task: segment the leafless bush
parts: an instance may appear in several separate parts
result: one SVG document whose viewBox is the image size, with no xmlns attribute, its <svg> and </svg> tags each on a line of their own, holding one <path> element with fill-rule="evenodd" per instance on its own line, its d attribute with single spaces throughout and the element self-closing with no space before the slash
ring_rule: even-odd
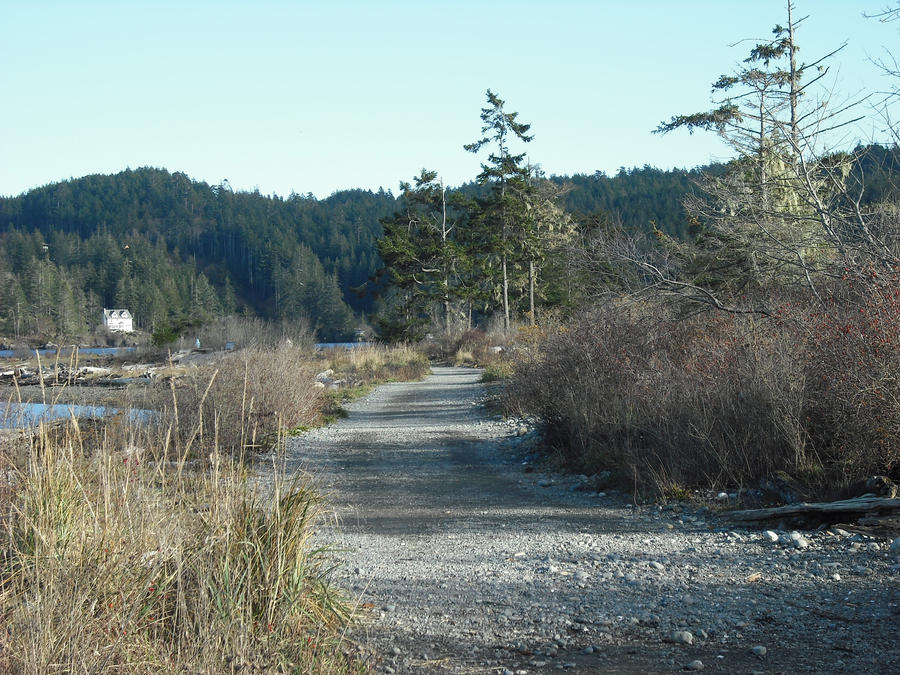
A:
<svg viewBox="0 0 900 675">
<path fill-rule="evenodd" d="M 284 343 L 276 349 L 248 348 L 226 355 L 213 365 L 203 367 L 190 374 L 157 386 L 155 408 L 161 411 L 164 419 L 174 420 L 178 434 L 172 437 L 173 448 L 179 455 L 188 454 L 205 455 L 211 446 L 238 455 L 253 449 L 267 449 L 282 430 L 314 425 L 318 420 L 324 400 L 323 392 L 315 387 L 316 367 L 304 347 Z"/>
<path fill-rule="evenodd" d="M 751 317 L 708 313 L 684 320 L 663 303 L 622 304 L 608 301 L 565 329 L 547 337 L 539 348 L 519 352 L 515 378 L 508 391 L 510 405 L 542 416 L 550 423 L 551 437 L 580 471 L 625 470 L 637 484 L 663 486 L 667 484 L 720 486 L 746 483 L 780 470 L 806 471 L 810 462 L 800 418 L 804 397 L 803 376 L 787 336 L 780 331 L 763 332 Z"/>
<path fill-rule="evenodd" d="M 197 336 L 200 340 L 203 347 L 218 350 L 225 349 L 226 343 L 233 343 L 236 349 L 248 348 L 273 349 L 287 343 L 304 348 L 310 353 L 313 348 L 314 334 L 308 322 L 304 320 L 282 321 L 274 323 L 255 318 L 229 316 L 214 323 L 205 325 L 200 329 Z M 193 346 L 192 337 L 185 346 Z"/>
<path fill-rule="evenodd" d="M 419 347 L 427 354 L 429 358 L 436 361 L 453 363 L 454 365 L 485 366 L 496 362 L 499 358 L 500 351 L 511 342 L 510 335 L 501 330 L 468 329 L 455 332 L 446 332 L 437 334 L 432 340 L 421 343 Z"/>
<path fill-rule="evenodd" d="M 806 312 L 803 317 L 806 354 L 805 367 L 808 392 L 804 413 L 809 436 L 836 478 L 848 482 L 879 473 L 900 472 L 900 379 L 896 376 L 900 369 L 900 270 L 884 272 L 872 268 L 850 272 L 831 284 L 829 302 L 824 310 Z"/>
</svg>

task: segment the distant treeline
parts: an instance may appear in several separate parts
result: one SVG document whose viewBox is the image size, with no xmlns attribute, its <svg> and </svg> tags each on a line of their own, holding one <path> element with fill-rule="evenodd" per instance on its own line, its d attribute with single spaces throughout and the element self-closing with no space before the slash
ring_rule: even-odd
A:
<svg viewBox="0 0 900 675">
<path fill-rule="evenodd" d="M 130 308 L 140 329 L 152 331 L 168 326 L 199 324 L 218 316 L 235 313 L 274 319 L 309 318 L 323 339 L 346 339 L 375 307 L 378 285 L 370 282 L 381 266 L 376 244 L 382 233 L 381 220 L 398 210 L 399 200 L 389 191 L 348 190 L 318 200 L 311 195 L 268 196 L 255 192 L 233 192 L 226 182 L 213 186 L 164 169 L 144 168 L 108 175 L 93 175 L 44 186 L 13 198 L 0 198 L 0 336 L 82 337 L 98 324 L 102 307 Z M 614 177 L 601 173 L 550 178 L 565 188 L 559 204 L 579 221 L 599 216 L 633 230 L 657 229 L 681 239 L 691 236 L 682 201 L 701 174 L 723 172 L 723 164 L 687 170 L 621 169 Z M 900 164 L 898 151 L 872 146 L 860 166 L 866 177 L 866 200 L 876 201 L 889 189 L 888 174 Z M 481 189 L 472 182 L 457 189 L 474 196 Z"/>
</svg>

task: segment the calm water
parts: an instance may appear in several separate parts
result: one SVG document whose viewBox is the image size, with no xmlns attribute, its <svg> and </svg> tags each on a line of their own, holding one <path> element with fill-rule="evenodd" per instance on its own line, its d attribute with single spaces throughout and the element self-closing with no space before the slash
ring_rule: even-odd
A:
<svg viewBox="0 0 900 675">
<path fill-rule="evenodd" d="M 0 350 L 0 358 L 10 358 L 20 355 L 27 356 L 37 352 L 42 356 L 55 356 L 59 350 L 60 355 L 67 354 L 71 354 L 73 348 L 64 346 L 58 350 L 55 348 L 32 350 L 27 349 L 11 350 Z M 130 353 L 135 351 L 136 347 L 84 347 L 78 349 L 80 354 L 86 354 L 112 356 Z"/>
<path fill-rule="evenodd" d="M 137 409 L 123 410 L 101 406 L 92 406 L 69 404 L 15 403 L 8 403 L 0 402 L 0 428 L 22 428 L 34 426 L 42 422 L 47 422 L 58 419 L 75 417 L 80 418 L 99 418 L 121 414 L 127 415 L 130 421 L 145 422 L 153 418 L 155 414 L 153 411 Z"/>
</svg>

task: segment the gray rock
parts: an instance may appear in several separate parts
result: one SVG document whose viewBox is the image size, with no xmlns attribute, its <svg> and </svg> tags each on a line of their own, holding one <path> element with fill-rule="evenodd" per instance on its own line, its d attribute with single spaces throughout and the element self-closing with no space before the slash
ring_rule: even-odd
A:
<svg viewBox="0 0 900 675">
<path fill-rule="evenodd" d="M 900 558 L 900 536 L 891 543 L 889 551 L 892 557 L 896 558 Z"/>
<path fill-rule="evenodd" d="M 766 530 L 763 534 L 763 542 L 771 544 L 775 544 L 779 542 L 779 535 L 775 532 L 771 530 Z"/>
<path fill-rule="evenodd" d="M 581 653 L 587 655 L 593 654 L 594 650 L 593 646 L 588 646 L 583 649 Z"/>
<path fill-rule="evenodd" d="M 696 671 L 703 670 L 704 666 L 703 662 L 699 659 L 695 659 L 686 665 L 685 669 L 689 671 Z"/>
<path fill-rule="evenodd" d="M 657 571 L 662 571 L 665 569 L 664 565 L 663 565 L 657 561 L 650 561 L 649 566 L 653 569 Z"/>
<path fill-rule="evenodd" d="M 757 645 L 750 650 L 753 655 L 761 659 L 765 658 L 767 654 L 767 648 L 761 645 Z"/>
<path fill-rule="evenodd" d="M 691 632 L 682 630 L 677 630 L 672 633 L 671 637 L 671 641 L 677 644 L 683 644 L 692 645 L 694 638 Z"/>
<path fill-rule="evenodd" d="M 792 537 L 792 541 L 794 548 L 802 550 L 809 548 L 810 544 L 806 538 L 800 536 L 796 538 Z"/>
</svg>

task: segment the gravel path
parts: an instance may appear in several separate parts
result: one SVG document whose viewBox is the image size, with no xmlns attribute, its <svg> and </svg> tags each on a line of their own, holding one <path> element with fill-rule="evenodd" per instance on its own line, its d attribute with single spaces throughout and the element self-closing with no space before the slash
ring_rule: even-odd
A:
<svg viewBox="0 0 900 675">
<path fill-rule="evenodd" d="M 775 672 L 900 672 L 900 562 L 887 550 L 890 542 L 839 528 L 800 533 L 776 532 L 781 541 L 769 542 L 764 531 L 740 528 L 702 509 L 685 505 L 633 507 L 623 496 L 587 491 L 583 480 L 534 472 L 521 461 L 529 437 L 518 438 L 516 426 L 489 416 L 478 403 L 483 394 L 477 370 L 435 367 L 431 376 L 421 383 L 388 384 L 349 406 L 349 417 L 328 428 L 315 430 L 293 440 L 289 453 L 291 469 L 309 472 L 333 504 L 338 522 L 319 534 L 340 546 L 344 563 L 335 573 L 336 581 L 359 599 L 364 619 L 351 635 L 375 672 L 417 673 L 670 672 L 693 669 L 727 673 Z"/>
</svg>

